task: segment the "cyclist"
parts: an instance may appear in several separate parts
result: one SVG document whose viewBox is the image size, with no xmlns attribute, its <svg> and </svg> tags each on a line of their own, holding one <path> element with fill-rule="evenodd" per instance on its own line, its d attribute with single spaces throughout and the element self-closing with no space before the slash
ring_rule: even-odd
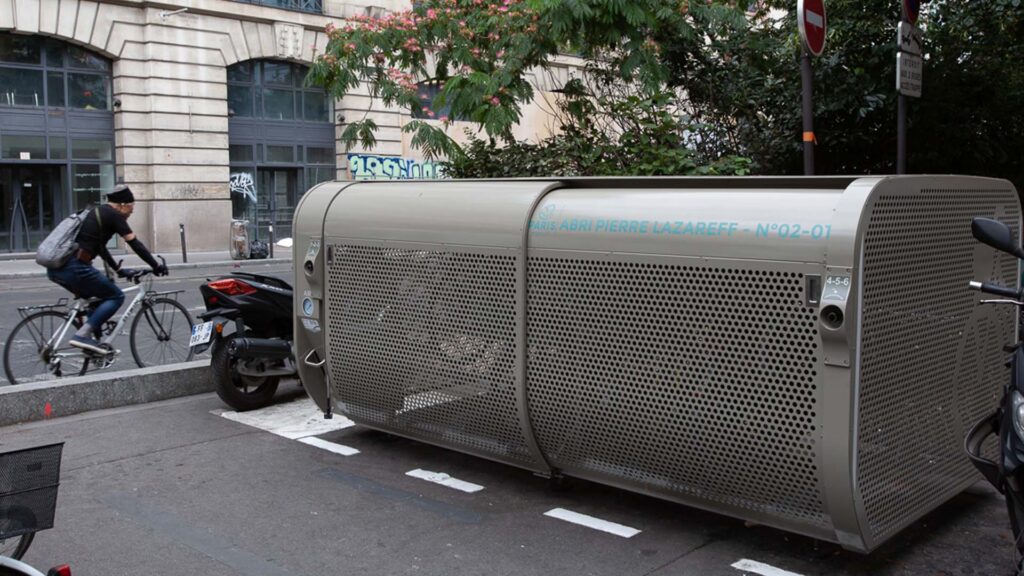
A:
<svg viewBox="0 0 1024 576">
<path fill-rule="evenodd" d="M 115 314 L 124 301 L 124 294 L 113 281 L 94 267 L 91 262 L 99 255 L 122 278 L 133 277 L 138 271 L 122 267 L 114 261 L 106 246 L 115 233 L 120 235 L 131 249 L 152 268 L 154 274 L 160 276 L 168 274 L 166 266 L 157 262 L 145 246 L 134 234 L 127 222 L 134 209 L 134 196 L 129 187 L 121 183 L 106 195 L 107 203 L 89 211 L 76 237 L 79 249 L 62 268 L 47 270 L 48 278 L 81 298 L 98 298 L 102 300 L 91 312 L 87 320 L 71 338 L 69 345 L 99 354 L 108 353 L 92 335 L 99 333 L 105 322 Z"/>
</svg>

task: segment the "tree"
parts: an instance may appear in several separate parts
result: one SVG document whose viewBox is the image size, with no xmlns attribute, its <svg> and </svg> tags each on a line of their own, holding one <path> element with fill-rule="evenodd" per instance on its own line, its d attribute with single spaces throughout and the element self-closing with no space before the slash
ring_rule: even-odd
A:
<svg viewBox="0 0 1024 576">
<path fill-rule="evenodd" d="M 503 0 L 494 3 L 481 0 L 426 0 L 415 4 L 414 9 L 382 18 L 357 18 L 355 23 L 340 29 L 328 28 L 329 46 L 311 70 L 311 79 L 339 98 L 362 84 L 386 105 L 403 107 L 430 116 L 433 112 L 424 108 L 425 95 L 417 91 L 417 81 L 437 81 L 444 86 L 432 105 L 450 110 L 450 117 L 440 118 L 441 126 L 425 121 L 412 121 L 402 128 L 414 134 L 412 141 L 428 157 L 444 156 L 456 161 L 463 152 L 442 129 L 454 117 L 478 122 L 491 148 L 514 143 L 512 128 L 522 118 L 522 106 L 535 97 L 527 72 L 545 65 L 560 51 L 569 50 L 602 64 L 602 73 L 638 86 L 643 92 L 618 110 L 639 113 L 634 123 L 648 126 L 653 132 L 631 130 L 610 139 L 597 133 L 592 126 L 562 124 L 566 136 L 549 140 L 547 145 L 592 144 L 605 150 L 603 161 L 577 163 L 577 169 L 599 170 L 603 164 L 623 165 L 622 157 L 643 158 L 649 173 L 662 173 L 676 166 L 684 170 L 693 162 L 689 151 L 680 149 L 688 122 L 664 115 L 676 109 L 674 95 L 666 91 L 655 33 L 689 37 L 698 43 L 700 36 L 691 27 L 688 14 L 728 5 L 735 12 L 737 3 L 719 0 L 691 9 L 687 0 L 563 0 Z M 375 124 L 370 118 L 352 120 L 343 131 L 342 141 L 373 147 Z M 650 143 L 651 150 L 619 154 L 613 147 L 623 139 Z M 586 119 L 576 111 L 565 110 L 564 118 L 573 121 Z M 596 94 L 588 94 L 606 109 L 614 103 Z M 566 105 L 579 106 L 584 100 L 579 97 L 562 100 Z M 649 112 L 638 109 L 637 102 L 654 106 Z M 655 147 L 667 149 L 657 155 Z M 649 163 L 663 164 L 655 170 Z M 679 162 L 665 162 L 671 156 Z"/>
<path fill-rule="evenodd" d="M 640 102 L 658 103 L 648 121 L 666 111 L 675 116 L 675 130 L 692 166 L 709 166 L 723 158 L 750 157 L 754 171 L 769 174 L 801 173 L 799 46 L 792 0 L 741 1 L 629 0 L 424 0 L 408 13 L 381 20 L 365 19 L 349 30 L 333 30 L 327 52 L 314 67 L 314 78 L 340 96 L 364 81 L 385 103 L 419 110 L 422 105 L 413 78 L 433 78 L 445 83 L 437 103 L 451 106 L 453 114 L 478 122 L 486 139 L 470 148 L 478 154 L 513 143 L 511 127 L 521 118 L 521 106 L 534 97 L 526 72 L 547 64 L 555 52 L 569 50 L 640 90 Z M 924 98 L 909 100 L 909 170 L 915 172 L 956 172 L 1008 177 L 1024 189 L 1024 65 L 1024 11 L 1019 0 L 933 0 L 920 17 L 925 31 Z M 896 151 L 895 32 L 901 4 L 895 0 L 828 0 L 829 33 L 825 53 L 814 61 L 817 173 L 894 173 Z M 604 141 L 585 124 L 586 116 L 565 114 L 564 136 L 542 143 L 564 153 L 572 144 L 597 146 L 610 158 L 624 142 Z M 428 155 L 444 155 L 456 161 L 462 152 L 435 124 L 415 121 L 405 127 Z M 373 122 L 363 120 L 347 126 L 344 139 L 372 145 Z M 646 123 L 659 137 L 633 132 L 626 140 L 664 143 L 665 122 Z M 600 109 L 615 110 L 616 102 L 593 90 L 586 97 Z M 431 66 L 425 52 L 436 53 L 437 66 Z"/>
</svg>

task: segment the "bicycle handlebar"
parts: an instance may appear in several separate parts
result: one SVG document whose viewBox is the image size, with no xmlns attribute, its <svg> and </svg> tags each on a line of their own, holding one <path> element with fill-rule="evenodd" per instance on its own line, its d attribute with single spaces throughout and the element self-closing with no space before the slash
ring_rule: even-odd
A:
<svg viewBox="0 0 1024 576">
<path fill-rule="evenodd" d="M 154 273 L 153 269 L 141 269 L 131 276 L 126 278 L 129 282 L 137 285 L 141 282 L 143 278 Z M 164 257 L 160 255 L 157 255 L 164 267 L 166 270 L 166 261 Z"/>
</svg>

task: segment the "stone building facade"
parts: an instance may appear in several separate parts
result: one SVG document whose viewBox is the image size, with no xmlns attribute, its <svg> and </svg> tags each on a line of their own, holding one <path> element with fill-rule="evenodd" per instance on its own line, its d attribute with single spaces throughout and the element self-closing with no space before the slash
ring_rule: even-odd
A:
<svg viewBox="0 0 1024 576">
<path fill-rule="evenodd" d="M 132 187 L 138 202 L 131 223 L 143 240 L 158 251 L 180 251 L 180 226 L 184 226 L 189 250 L 224 250 L 232 217 L 250 219 L 251 234 L 265 240 L 272 225 L 277 238 L 290 236 L 291 210 L 304 190 L 325 179 L 430 177 L 435 174 L 402 137 L 401 126 L 410 119 L 408 110 L 386 109 L 363 91 L 332 103 L 322 91 L 301 83 L 307 67 L 326 45 L 325 27 L 358 15 L 379 15 L 409 7 L 408 0 L 375 0 L 372 6 L 334 0 L 259 0 L 255 3 L 220 0 L 115 1 L 69 0 L 0 0 L 0 252 L 30 252 L 56 221 L 100 197 L 115 182 L 122 181 Z M 528 107 L 518 135 L 528 138 L 546 135 L 550 130 L 544 91 L 564 81 L 567 68 L 538 75 L 539 101 Z M 373 151 L 345 151 L 338 141 L 345 119 L 369 115 L 379 124 L 378 145 Z"/>
</svg>

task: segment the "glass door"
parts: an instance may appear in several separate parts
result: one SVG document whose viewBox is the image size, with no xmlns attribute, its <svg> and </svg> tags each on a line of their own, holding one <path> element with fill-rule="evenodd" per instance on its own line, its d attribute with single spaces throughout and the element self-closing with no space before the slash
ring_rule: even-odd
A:
<svg viewBox="0 0 1024 576">
<path fill-rule="evenodd" d="M 63 202 L 66 168 L 62 166 L 0 164 L 0 243 L 0 250 L 15 252 L 31 252 L 47 236 L 64 212 Z"/>
<path fill-rule="evenodd" d="M 292 237 L 292 221 L 297 197 L 298 169 L 290 168 L 258 168 L 257 202 L 257 233 L 261 240 L 271 241 Z M 273 234 L 271 238 L 270 232 L 272 227 Z"/>
</svg>

